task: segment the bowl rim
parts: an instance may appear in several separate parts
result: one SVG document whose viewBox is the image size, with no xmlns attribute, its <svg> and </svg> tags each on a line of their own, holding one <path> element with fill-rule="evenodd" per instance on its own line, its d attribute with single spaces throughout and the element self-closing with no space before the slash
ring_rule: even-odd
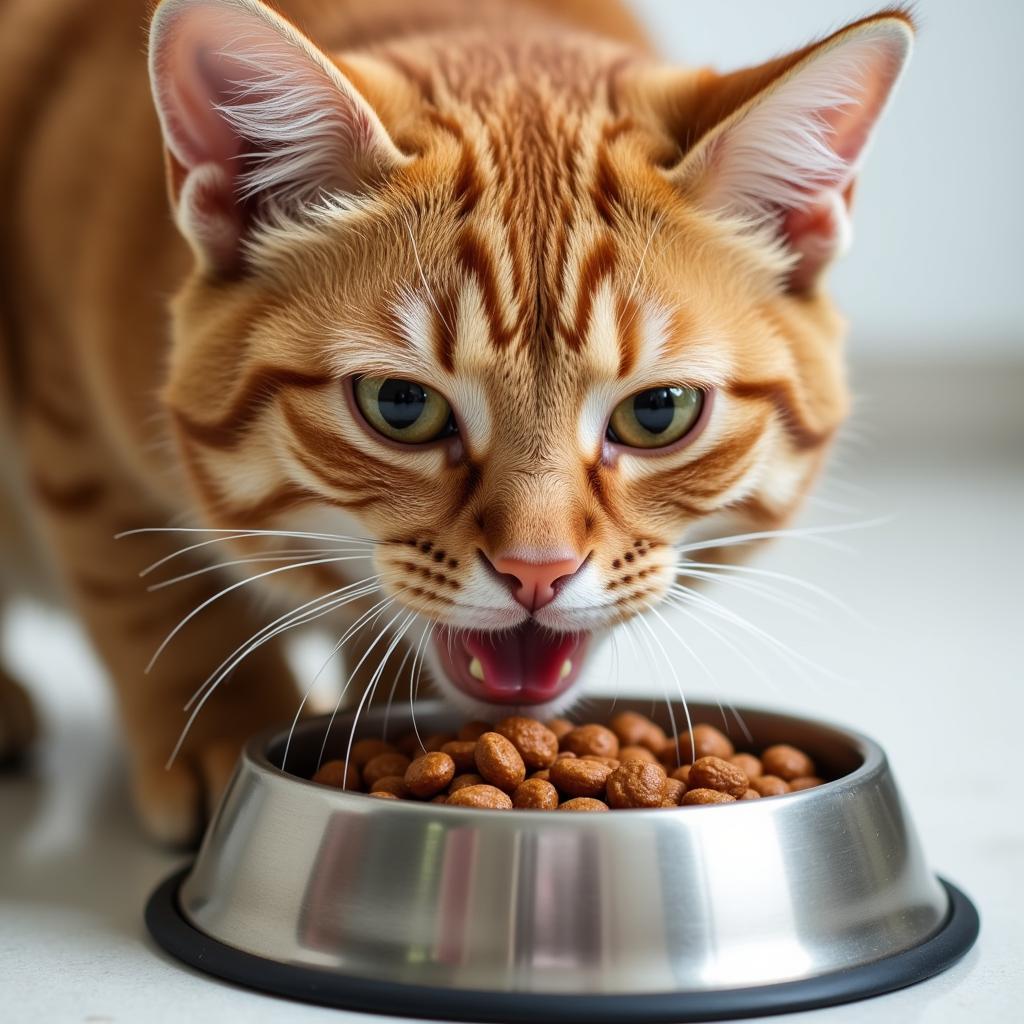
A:
<svg viewBox="0 0 1024 1024">
<path fill-rule="evenodd" d="M 823 795 L 836 796 L 858 788 L 888 771 L 888 761 L 884 750 L 878 742 L 861 732 L 825 719 L 812 718 L 765 707 L 744 705 L 732 707 L 741 715 L 760 716 L 783 719 L 842 735 L 862 762 L 850 772 L 813 788 L 783 795 L 790 807 L 798 800 L 821 799 Z M 323 797 L 348 808 L 365 807 L 367 794 L 348 791 L 313 781 L 279 767 L 270 760 L 269 750 L 288 728 L 279 725 L 262 730 L 251 737 L 243 748 L 240 762 L 265 779 L 281 780 L 312 788 Z M 480 815 L 507 817 L 508 810 L 455 806 L 415 800 L 376 800 L 373 805 L 375 815 L 431 813 L 436 816 L 454 816 L 457 820 L 469 815 L 476 821 Z M 515 820 L 567 821 L 594 828 L 619 827 L 607 823 L 608 816 L 602 813 L 556 815 L 553 820 L 549 810 L 515 809 Z M 630 821 L 655 816 L 662 821 L 671 808 L 629 808 Z M 720 812 L 735 805 L 726 803 L 679 806 L 678 811 L 697 812 Z M 631 697 L 617 700 L 617 705 L 629 711 L 633 704 L 647 704 L 651 697 Z M 720 704 L 697 699 L 688 702 L 691 714 L 700 709 L 717 709 Z M 440 701 L 424 702 L 423 713 L 451 710 Z M 321 715 L 301 721 L 297 727 L 308 726 L 330 715 Z M 760 800 L 734 801 L 752 808 L 760 807 Z M 611 699 L 598 694 L 595 699 Z"/>
<path fill-rule="evenodd" d="M 947 913 L 937 930 L 916 945 L 857 966 L 795 980 L 705 991 L 681 990 L 653 993 L 560 994 L 448 988 L 371 979 L 273 960 L 238 949 L 205 933 L 182 912 L 178 891 L 193 867 L 190 863 L 168 875 L 153 891 L 145 907 L 145 924 L 151 936 L 167 953 L 194 969 L 245 987 L 282 997 L 349 1011 L 462 1021 L 492 1021 L 515 1022 L 592 1020 L 610 1024 L 652 1024 L 726 1020 L 808 1011 L 858 1001 L 914 985 L 947 970 L 973 948 L 980 930 L 979 913 L 970 898 L 942 876 L 935 876 L 947 899 Z M 604 818 L 602 814 L 570 816 Z"/>
</svg>

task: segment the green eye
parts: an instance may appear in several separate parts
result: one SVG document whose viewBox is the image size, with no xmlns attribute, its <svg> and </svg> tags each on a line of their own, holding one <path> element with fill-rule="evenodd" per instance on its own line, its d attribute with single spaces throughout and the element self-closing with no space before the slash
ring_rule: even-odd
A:
<svg viewBox="0 0 1024 1024">
<path fill-rule="evenodd" d="M 684 437 L 698 421 L 704 404 L 704 392 L 699 389 L 685 386 L 659 386 L 644 390 L 622 401 L 614 410 L 609 421 L 608 434 L 610 440 L 635 448 L 652 449 L 665 447 Z"/>
<path fill-rule="evenodd" d="M 362 414 L 373 428 L 389 439 L 408 444 L 422 444 L 456 433 L 456 426 L 450 405 L 438 392 L 417 382 L 405 379 L 364 376 L 356 379 L 354 383 L 355 400 Z"/>
</svg>

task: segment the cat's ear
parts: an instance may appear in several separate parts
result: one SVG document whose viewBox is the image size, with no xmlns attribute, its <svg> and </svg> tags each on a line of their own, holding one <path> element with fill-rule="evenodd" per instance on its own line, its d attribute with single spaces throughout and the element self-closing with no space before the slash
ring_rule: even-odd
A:
<svg viewBox="0 0 1024 1024">
<path fill-rule="evenodd" d="M 795 293 L 812 290 L 825 266 L 850 242 L 849 209 L 855 179 L 875 127 L 912 49 L 913 25 L 903 14 L 883 14 L 854 24 L 819 43 L 768 64 L 715 79 L 707 76 L 695 91 L 700 101 L 693 106 L 697 121 L 715 111 L 720 119 L 706 127 L 669 176 L 676 186 L 704 208 L 772 227 L 794 258 L 789 286 Z"/>
<path fill-rule="evenodd" d="M 325 195 L 365 193 L 406 160 L 391 139 L 375 111 L 338 67 L 302 33 L 258 0 L 162 0 L 151 23 L 149 57 L 151 83 L 165 143 L 170 196 L 178 224 L 205 270 L 232 274 L 243 264 L 245 237 L 256 211 L 272 209 L 294 216 Z"/>
</svg>

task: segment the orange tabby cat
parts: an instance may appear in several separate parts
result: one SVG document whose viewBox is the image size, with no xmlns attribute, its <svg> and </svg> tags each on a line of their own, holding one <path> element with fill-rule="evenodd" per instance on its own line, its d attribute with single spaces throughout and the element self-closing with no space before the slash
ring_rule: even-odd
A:
<svg viewBox="0 0 1024 1024">
<path fill-rule="evenodd" d="M 29 550 L 16 518 L 32 525 L 113 678 L 133 760 L 136 798 L 149 830 L 167 841 L 191 840 L 245 738 L 260 726 L 291 718 L 299 702 L 276 643 L 285 628 L 322 615 L 343 637 L 355 698 L 403 658 L 470 713 L 497 715 L 496 704 L 549 713 L 576 698 L 596 642 L 626 618 L 687 596 L 678 583 L 681 539 L 778 527 L 798 505 L 848 407 L 841 357 L 842 322 L 821 286 L 824 269 L 845 244 L 849 203 L 864 150 L 912 46 L 910 18 L 889 10 L 791 54 L 731 75 L 659 64 L 625 8 L 577 0 L 280 0 L 163 0 L 151 14 L 145 0 L 8 0 L 0 14 L 3 380 L 9 437 L 3 494 L 8 571 Z M 21 750 L 33 733 L 29 702 L 12 679 L 0 673 L 0 753 Z M 181 707 L 223 659 L 231 677 L 202 707 L 171 769 L 164 766 L 183 726 Z M 253 572 L 284 603 L 278 620 L 248 598 Z M 139 568 L 164 559 L 164 576 L 188 578 L 147 595 Z M 126 530 L 185 525 L 223 533 L 150 532 L 115 541 Z M 194 609 L 193 615 L 144 674 L 155 648 Z"/>
</svg>

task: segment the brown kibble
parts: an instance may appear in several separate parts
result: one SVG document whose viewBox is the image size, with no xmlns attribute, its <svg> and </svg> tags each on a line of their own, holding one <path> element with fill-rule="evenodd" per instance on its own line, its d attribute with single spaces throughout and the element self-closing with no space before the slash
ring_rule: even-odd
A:
<svg viewBox="0 0 1024 1024">
<path fill-rule="evenodd" d="M 762 797 L 770 797 L 782 795 L 789 792 L 789 785 L 785 781 L 778 777 L 773 775 L 763 775 L 754 779 L 750 780 L 750 788 L 754 789 Z"/>
<path fill-rule="evenodd" d="M 372 758 L 384 753 L 392 753 L 398 751 L 394 745 L 378 738 L 364 738 L 355 742 L 351 748 L 350 761 L 356 768 L 361 770 Z"/>
<path fill-rule="evenodd" d="M 557 757 L 559 750 L 559 740 L 555 733 L 537 720 L 522 716 L 511 716 L 503 719 L 495 725 L 494 731 L 509 740 L 517 750 L 528 770 L 538 770 L 550 767 Z"/>
<path fill-rule="evenodd" d="M 440 751 L 445 744 L 455 740 L 456 736 L 451 733 L 440 733 L 428 736 L 423 742 L 423 749 L 420 753 Z"/>
<path fill-rule="evenodd" d="M 769 747 L 764 750 L 761 756 L 764 774 L 776 776 L 788 782 L 796 778 L 815 776 L 815 765 L 811 758 L 798 748 L 785 744 L 778 744 Z"/>
<path fill-rule="evenodd" d="M 562 740 L 562 745 L 564 749 L 579 756 L 591 754 L 609 757 L 617 757 L 619 748 L 619 741 L 614 732 L 604 726 L 592 723 L 575 728 L 564 736 Z"/>
<path fill-rule="evenodd" d="M 681 761 L 687 763 L 708 756 L 713 756 L 727 760 L 735 754 L 734 745 L 719 729 L 707 724 L 698 724 L 689 732 L 680 733 L 678 744 L 678 756 Z"/>
<path fill-rule="evenodd" d="M 478 772 L 490 784 L 508 792 L 512 791 L 525 779 L 526 769 L 523 759 L 511 741 L 496 732 L 486 732 L 478 739 L 475 752 L 475 759 Z"/>
<path fill-rule="evenodd" d="M 727 793 L 735 798 L 740 797 L 749 787 L 749 780 L 743 771 L 722 758 L 707 755 L 697 760 L 692 766 L 687 784 L 689 788 L 705 788 Z"/>
<path fill-rule="evenodd" d="M 601 800 L 587 797 L 575 797 L 560 804 L 557 809 L 560 811 L 608 811 L 610 807 Z"/>
<path fill-rule="evenodd" d="M 738 753 L 729 758 L 729 763 L 743 771 L 749 780 L 764 774 L 760 759 L 748 753 Z"/>
<path fill-rule="evenodd" d="M 621 762 L 618 758 L 598 755 L 584 755 L 580 760 L 589 761 L 596 761 L 606 765 L 611 768 L 618 768 Z"/>
<path fill-rule="evenodd" d="M 414 731 L 410 731 L 403 734 L 394 741 L 394 744 L 400 752 L 411 760 L 420 753 L 422 752 L 419 739 Z"/>
<path fill-rule="evenodd" d="M 550 770 L 550 780 L 563 795 L 570 797 L 595 797 L 604 792 L 606 782 L 614 768 L 600 761 L 583 758 L 573 758 L 556 761 Z"/>
<path fill-rule="evenodd" d="M 648 749 L 656 756 L 663 747 L 667 738 L 665 730 L 660 726 L 653 722 L 646 738 L 639 743 Z"/>
<path fill-rule="evenodd" d="M 618 756 L 618 760 L 622 763 L 633 760 L 640 760 L 652 763 L 659 763 L 657 757 L 646 746 L 631 745 L 620 747 Z"/>
<path fill-rule="evenodd" d="M 446 743 L 441 747 L 441 751 L 451 757 L 459 774 L 472 771 L 475 767 L 475 740 L 457 740 Z"/>
<path fill-rule="evenodd" d="M 513 794 L 512 801 L 515 808 L 521 809 L 544 810 L 553 810 L 557 808 L 559 803 L 559 795 L 554 785 L 547 781 L 535 778 L 526 780 L 517 787 Z"/>
<path fill-rule="evenodd" d="M 362 790 L 358 772 L 354 767 L 346 768 L 346 762 L 342 760 L 332 760 L 324 763 L 312 777 L 312 781 L 337 788 L 354 791 Z"/>
<path fill-rule="evenodd" d="M 715 790 L 703 788 L 696 788 L 687 791 L 682 798 L 682 806 L 688 806 L 735 802 L 735 798 L 728 794 Z"/>
<path fill-rule="evenodd" d="M 373 784 L 370 790 L 371 793 L 382 792 L 388 792 L 401 799 L 408 798 L 410 795 L 403 776 L 391 775 L 379 779 Z"/>
<path fill-rule="evenodd" d="M 684 794 L 687 788 L 684 783 L 676 779 L 666 778 L 664 798 L 663 804 L 667 802 L 672 805 L 679 805 Z"/>
<path fill-rule="evenodd" d="M 816 776 L 800 776 L 789 781 L 789 786 L 790 792 L 794 792 L 814 788 L 823 784 L 824 780 Z"/>
<path fill-rule="evenodd" d="M 572 731 L 575 727 L 573 723 L 567 719 L 563 718 L 553 718 L 544 723 L 548 729 L 554 733 L 560 743 L 565 735 Z"/>
<path fill-rule="evenodd" d="M 818 787 L 828 781 L 815 774 L 814 761 L 799 748 L 786 744 L 771 744 L 759 757 L 747 751 L 737 753 L 728 737 L 711 724 L 699 723 L 691 730 L 698 757 L 690 765 L 690 732 L 671 742 L 653 720 L 636 711 L 626 710 L 612 716 L 606 724 L 591 722 L 576 726 L 563 717 L 543 722 L 524 714 L 506 716 L 493 725 L 481 720 L 464 723 L 457 732 L 437 732 L 419 741 L 413 731 L 392 740 L 366 736 L 352 743 L 348 765 L 340 759 L 325 762 L 312 778 L 315 782 L 384 799 L 415 800 L 483 808 L 594 810 L 671 807 L 761 799 Z"/>
<path fill-rule="evenodd" d="M 475 720 L 467 723 L 461 727 L 457 735 L 457 740 L 462 741 L 475 741 L 486 732 L 492 731 L 493 727 L 490 723 L 479 720 Z"/>
<path fill-rule="evenodd" d="M 608 722 L 608 726 L 617 736 L 621 745 L 625 746 L 641 744 L 643 738 L 647 736 L 649 728 L 654 724 L 649 718 L 637 712 L 627 710 L 614 715 Z"/>
<path fill-rule="evenodd" d="M 436 795 L 446 788 L 455 776 L 455 763 L 449 755 L 440 751 L 430 751 L 415 759 L 407 768 L 404 777 L 406 785 L 413 796 L 422 799 Z"/>
<path fill-rule="evenodd" d="M 665 797 L 666 787 L 666 775 L 661 765 L 643 761 L 630 761 L 615 769 L 608 777 L 606 787 L 606 796 L 609 806 L 616 809 L 651 807 L 659 806 Z"/>
<path fill-rule="evenodd" d="M 478 808 L 483 809 L 511 809 L 513 805 L 510 795 L 491 785 L 482 784 L 464 786 L 454 793 L 450 792 L 447 799 L 447 805 Z"/>
<path fill-rule="evenodd" d="M 412 760 L 402 753 L 391 752 L 377 755 L 368 762 L 363 769 L 363 781 L 368 788 L 372 788 L 373 784 L 382 778 L 392 775 L 404 775 Z"/>
<path fill-rule="evenodd" d="M 622 746 L 641 746 L 653 753 L 657 754 L 664 746 L 666 738 L 664 730 L 649 718 L 635 711 L 623 711 L 614 716 L 607 724 L 616 735 Z"/>
<path fill-rule="evenodd" d="M 483 777 L 475 773 L 466 773 L 458 776 L 453 779 L 448 789 L 449 796 L 450 795 L 467 786 L 483 784 Z"/>
</svg>

